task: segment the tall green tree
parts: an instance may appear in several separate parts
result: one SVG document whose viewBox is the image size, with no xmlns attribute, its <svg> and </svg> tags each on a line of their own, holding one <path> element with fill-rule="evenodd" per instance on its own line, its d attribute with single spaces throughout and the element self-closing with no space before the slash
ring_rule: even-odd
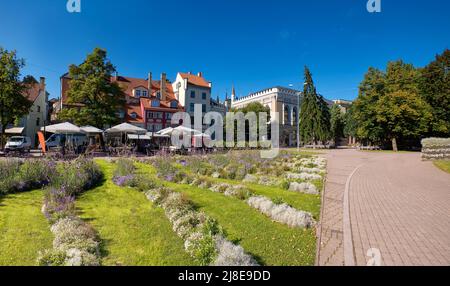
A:
<svg viewBox="0 0 450 286">
<path fill-rule="evenodd" d="M 352 105 L 347 111 L 343 117 L 344 123 L 344 130 L 343 130 L 345 138 L 346 137 L 350 137 L 357 138 L 357 122 L 354 117 L 354 105 Z"/>
<path fill-rule="evenodd" d="M 0 144 L 2 150 L 4 147 L 4 136 L 7 125 L 12 124 L 19 118 L 27 114 L 32 104 L 23 94 L 27 87 L 20 79 L 21 71 L 25 64 L 23 59 L 18 59 L 15 51 L 11 51 L 11 52 L 0 47 L 0 123 L 1 127 Z"/>
<path fill-rule="evenodd" d="M 107 58 L 107 52 L 99 48 L 95 48 L 93 53 L 89 54 L 84 62 L 80 66 L 71 65 L 69 70 L 70 84 L 70 88 L 68 92 L 68 104 L 82 104 L 82 107 L 65 108 L 60 115 L 60 119 L 69 120 L 78 125 L 92 125 L 101 128 L 120 122 L 117 113 L 123 107 L 125 100 L 123 91 L 117 83 L 111 81 L 112 75 L 116 72 L 115 68 Z"/>
<path fill-rule="evenodd" d="M 450 56 L 450 50 L 446 49 L 441 55 L 437 55 L 435 60 L 421 70 L 421 77 L 419 83 L 420 95 L 432 108 L 433 117 L 430 123 L 428 136 L 445 137 L 450 137 Z"/>
<path fill-rule="evenodd" d="M 391 140 L 393 150 L 398 151 L 397 143 L 399 138 L 417 138 L 428 131 L 428 124 L 432 118 L 431 108 L 421 97 L 414 93 L 402 90 L 398 90 L 388 94 L 380 99 L 377 105 L 377 122 L 383 125 L 385 132 L 385 138 Z"/>
<path fill-rule="evenodd" d="M 380 142 L 384 135 L 384 131 L 380 124 L 376 121 L 376 106 L 380 98 L 385 95 L 386 79 L 385 74 L 380 70 L 370 67 L 359 87 L 359 95 L 353 105 L 351 114 L 356 124 L 356 137 L 373 143 Z"/>
<path fill-rule="evenodd" d="M 430 107 L 419 95 L 419 85 L 420 73 L 411 64 L 407 64 L 402 61 L 389 62 L 385 72 L 372 68 L 370 68 L 360 86 L 360 90 L 358 98 L 353 107 L 353 117 L 357 124 L 357 137 L 368 141 L 372 143 L 382 143 L 387 141 L 391 141 L 393 150 L 398 151 L 398 139 L 409 139 L 418 138 L 426 132 L 429 123 L 431 119 Z"/>
<path fill-rule="evenodd" d="M 344 133 L 344 116 L 342 112 L 340 107 L 337 105 L 333 105 L 333 106 L 330 111 L 331 115 L 330 130 L 331 137 L 335 144 L 339 143 L 339 139 L 343 137 Z"/>
<path fill-rule="evenodd" d="M 300 134 L 301 140 L 305 143 L 312 143 L 316 145 L 318 141 L 325 141 L 329 139 L 330 131 L 330 116 L 329 109 L 323 97 L 317 94 L 310 70 L 305 66 L 305 81 L 303 94 L 303 98 L 300 105 Z"/>
</svg>

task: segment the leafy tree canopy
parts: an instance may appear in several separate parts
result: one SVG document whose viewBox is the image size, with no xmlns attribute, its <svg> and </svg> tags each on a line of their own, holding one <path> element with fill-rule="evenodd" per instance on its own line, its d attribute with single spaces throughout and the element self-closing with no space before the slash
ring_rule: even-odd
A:
<svg viewBox="0 0 450 286">
<path fill-rule="evenodd" d="M 68 95 L 68 104 L 82 104 L 82 107 L 72 108 L 68 108 L 62 111 L 60 118 L 69 120 L 79 125 L 92 125 L 100 128 L 117 123 L 119 119 L 117 115 L 118 111 L 122 108 L 125 103 L 123 89 L 115 82 L 110 81 L 112 76 L 117 70 L 107 58 L 107 52 L 102 49 L 96 48 L 86 59 L 80 66 L 70 65 L 69 74 L 71 80 Z"/>
</svg>

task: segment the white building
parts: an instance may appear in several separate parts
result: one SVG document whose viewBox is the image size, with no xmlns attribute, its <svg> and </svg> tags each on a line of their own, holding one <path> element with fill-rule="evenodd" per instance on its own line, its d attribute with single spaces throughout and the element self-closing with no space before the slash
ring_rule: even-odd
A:
<svg viewBox="0 0 450 286">
<path fill-rule="evenodd" d="M 196 75 L 189 73 L 178 73 L 176 79 L 172 85 L 175 96 L 178 100 L 182 106 L 184 106 L 186 112 L 190 114 L 192 123 L 193 123 L 194 110 L 195 104 L 201 104 L 203 114 L 207 113 L 211 111 L 211 98 L 212 82 L 206 81 L 201 72 Z"/>
<path fill-rule="evenodd" d="M 10 127 L 6 130 L 6 134 L 12 136 L 26 136 L 31 138 L 32 147 L 38 147 L 38 136 L 37 134 L 46 123 L 48 115 L 47 111 L 48 105 L 48 94 L 46 91 L 45 77 L 41 77 L 39 83 L 30 84 L 29 88 L 25 91 L 23 95 L 29 99 L 33 104 L 29 111 L 27 115 L 21 118 L 15 126 L 7 126 Z"/>
<path fill-rule="evenodd" d="M 258 102 L 265 106 L 270 108 L 271 112 L 278 112 L 280 117 L 280 146 L 296 146 L 297 142 L 297 130 L 299 98 L 300 91 L 288 88 L 278 86 L 276 87 L 270 88 L 254 93 L 252 93 L 247 96 L 239 98 L 236 97 L 236 93 L 234 87 L 232 93 L 231 104 L 232 108 L 237 109 L 243 108 L 249 104 L 254 102 Z"/>
</svg>

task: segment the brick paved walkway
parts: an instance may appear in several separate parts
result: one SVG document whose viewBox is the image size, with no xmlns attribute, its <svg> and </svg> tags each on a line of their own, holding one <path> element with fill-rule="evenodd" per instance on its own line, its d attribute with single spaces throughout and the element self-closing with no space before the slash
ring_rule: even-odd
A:
<svg viewBox="0 0 450 286">
<path fill-rule="evenodd" d="M 450 176 L 433 166 L 431 162 L 421 162 L 420 154 L 408 153 L 392 154 L 382 153 L 360 152 L 352 150 L 335 150 L 327 153 L 328 163 L 328 172 L 321 223 L 322 227 L 318 257 L 318 265 L 345 265 L 345 254 L 350 255 L 356 265 L 366 265 L 370 257 L 366 256 L 368 249 L 375 248 L 381 250 L 381 265 L 450 265 Z M 348 202 L 349 210 L 348 231 L 344 240 L 345 221 L 344 216 L 344 202 L 346 183 L 348 187 Z M 346 240 L 348 247 L 343 247 Z"/>
</svg>

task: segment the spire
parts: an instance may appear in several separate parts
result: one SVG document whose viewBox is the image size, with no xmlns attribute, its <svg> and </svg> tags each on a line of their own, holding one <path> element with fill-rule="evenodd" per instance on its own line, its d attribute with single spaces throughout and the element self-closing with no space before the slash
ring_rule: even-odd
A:
<svg viewBox="0 0 450 286">
<path fill-rule="evenodd" d="M 233 84 L 232 88 L 232 92 L 231 97 L 232 97 L 232 101 L 235 101 L 236 97 L 235 88 Z"/>
</svg>

